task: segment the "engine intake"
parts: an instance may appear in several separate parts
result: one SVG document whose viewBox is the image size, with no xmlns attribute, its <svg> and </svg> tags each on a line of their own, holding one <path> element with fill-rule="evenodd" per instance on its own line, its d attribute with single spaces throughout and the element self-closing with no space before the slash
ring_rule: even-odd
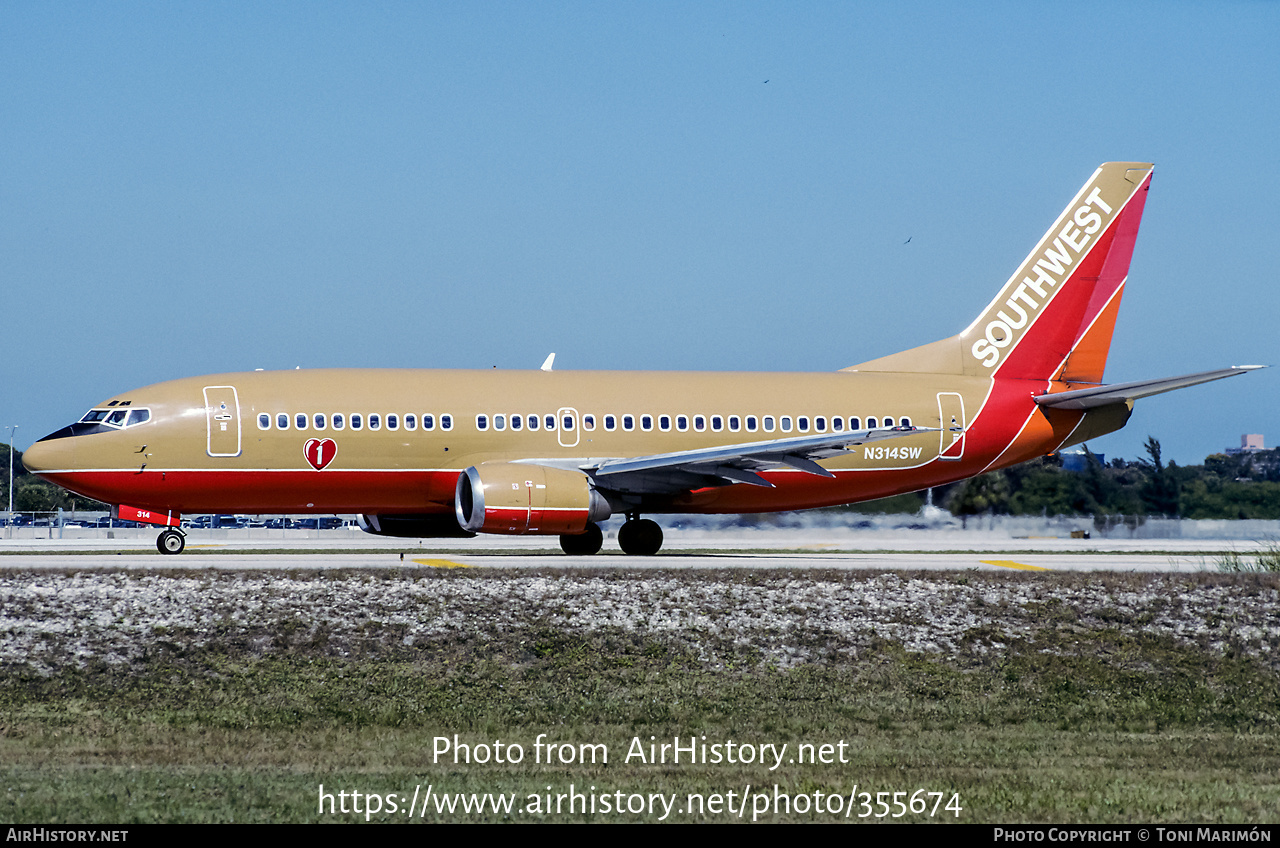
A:
<svg viewBox="0 0 1280 848">
<path fill-rule="evenodd" d="M 605 520 L 612 514 L 608 501 L 592 487 L 589 479 L 580 472 L 535 465 L 508 463 L 488 463 L 468 468 L 460 475 L 455 494 L 455 508 L 458 524 L 466 531 L 499 534 L 573 535 L 582 533 L 589 523 Z"/>
</svg>

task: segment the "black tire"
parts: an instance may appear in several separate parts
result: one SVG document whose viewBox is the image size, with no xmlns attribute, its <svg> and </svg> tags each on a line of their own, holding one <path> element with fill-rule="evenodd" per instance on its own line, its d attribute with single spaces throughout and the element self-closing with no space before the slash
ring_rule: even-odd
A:
<svg viewBox="0 0 1280 848">
<path fill-rule="evenodd" d="M 559 538 L 562 549 L 566 554 L 574 556 L 586 556 L 593 555 L 599 552 L 603 544 L 603 533 L 597 524 L 589 523 L 586 530 L 582 534 L 574 535 L 560 535 Z"/>
<path fill-rule="evenodd" d="M 624 553 L 637 556 L 650 556 L 656 554 L 661 548 L 663 541 L 663 535 L 661 527 L 654 521 L 646 519 L 638 519 L 625 522 L 618 532 L 618 542 Z"/>
<path fill-rule="evenodd" d="M 166 530 L 161 533 L 157 540 L 157 549 L 161 554 L 170 555 L 174 555 L 182 553 L 185 548 L 185 537 L 180 532 L 173 530 Z"/>
</svg>

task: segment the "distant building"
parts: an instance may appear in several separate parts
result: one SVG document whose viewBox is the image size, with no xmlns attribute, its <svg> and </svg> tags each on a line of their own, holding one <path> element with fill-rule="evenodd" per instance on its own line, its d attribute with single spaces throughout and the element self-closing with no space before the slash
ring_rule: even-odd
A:
<svg viewBox="0 0 1280 848">
<path fill-rule="evenodd" d="M 1073 451 L 1061 451 L 1059 455 L 1064 470 L 1080 473 L 1087 470 L 1089 463 L 1088 454 L 1083 449 Z M 1093 455 L 1101 466 L 1105 466 L 1105 454 L 1095 453 Z"/>
<path fill-rule="evenodd" d="M 1241 437 L 1241 444 L 1239 448 L 1233 448 L 1229 447 L 1225 449 L 1225 453 L 1232 456 L 1247 453 L 1256 453 L 1265 450 L 1263 434 L 1243 434 Z"/>
</svg>

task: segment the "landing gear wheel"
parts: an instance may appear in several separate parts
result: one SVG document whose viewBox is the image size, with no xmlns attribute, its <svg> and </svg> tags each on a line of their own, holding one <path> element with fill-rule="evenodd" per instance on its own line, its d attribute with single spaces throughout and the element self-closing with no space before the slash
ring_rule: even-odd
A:
<svg viewBox="0 0 1280 848">
<path fill-rule="evenodd" d="M 599 552 L 603 544 L 603 534 L 598 524 L 590 523 L 582 534 L 574 535 L 560 535 L 559 538 L 562 549 L 567 555 L 579 555 L 584 556 L 593 555 Z"/>
<path fill-rule="evenodd" d="M 618 543 L 625 554 L 640 556 L 650 556 L 656 554 L 661 547 L 663 540 L 663 534 L 661 528 L 656 522 L 646 519 L 627 520 L 618 531 Z"/>
<path fill-rule="evenodd" d="M 183 534 L 175 530 L 170 529 L 162 532 L 157 539 L 157 548 L 161 554 L 170 555 L 174 555 L 182 553 L 185 548 L 185 538 Z"/>
</svg>

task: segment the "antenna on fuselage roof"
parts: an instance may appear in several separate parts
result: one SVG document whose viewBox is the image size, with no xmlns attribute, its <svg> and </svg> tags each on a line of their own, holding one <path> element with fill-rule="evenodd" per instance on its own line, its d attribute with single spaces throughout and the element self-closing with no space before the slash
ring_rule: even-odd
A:
<svg viewBox="0 0 1280 848">
<path fill-rule="evenodd" d="M 556 353 L 551 352 L 541 366 L 540 370 L 547 372 L 553 371 L 553 363 Z"/>
</svg>

